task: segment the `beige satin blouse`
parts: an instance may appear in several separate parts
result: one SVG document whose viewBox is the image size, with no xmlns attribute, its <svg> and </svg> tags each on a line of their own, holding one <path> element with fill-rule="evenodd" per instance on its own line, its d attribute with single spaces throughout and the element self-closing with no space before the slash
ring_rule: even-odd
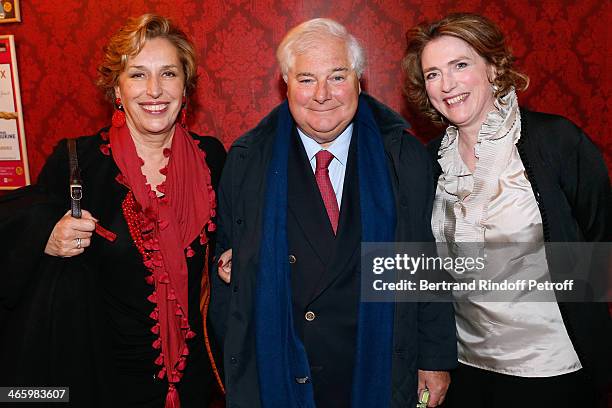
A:
<svg viewBox="0 0 612 408">
<path fill-rule="evenodd" d="M 439 150 L 442 173 L 438 180 L 431 227 L 438 242 L 528 242 L 533 243 L 544 242 L 541 216 L 516 146 L 520 136 L 520 114 L 514 90 L 496 104 L 497 110 L 490 113 L 481 128 L 475 150 L 478 160 L 473 175 L 461 159 L 458 149 L 458 129 L 452 126 L 447 129 Z M 581 364 L 569 338 L 556 302 L 527 302 L 528 293 L 517 293 L 511 302 L 481 302 L 472 300 L 455 303 L 459 358 L 462 363 L 500 373 L 525 377 L 548 377 L 580 370 Z M 504 276 L 532 273 L 537 269 L 548 275 L 544 245 L 538 245 L 537 249 L 515 254 L 512 258 L 518 262 L 505 262 L 495 267 L 494 273 Z"/>
</svg>

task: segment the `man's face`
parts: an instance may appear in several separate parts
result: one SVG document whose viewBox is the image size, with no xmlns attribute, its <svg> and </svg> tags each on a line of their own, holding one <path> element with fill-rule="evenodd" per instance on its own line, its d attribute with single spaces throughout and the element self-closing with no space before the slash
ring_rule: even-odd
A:
<svg viewBox="0 0 612 408">
<path fill-rule="evenodd" d="M 356 112 L 358 104 L 358 97 L 361 90 L 356 72 L 351 68 L 345 43 L 337 38 L 323 38 L 313 47 L 302 54 L 295 54 L 293 63 L 287 75 L 287 94 L 290 111 L 298 127 L 305 133 L 324 147 L 334 141 L 351 122 Z"/>
</svg>

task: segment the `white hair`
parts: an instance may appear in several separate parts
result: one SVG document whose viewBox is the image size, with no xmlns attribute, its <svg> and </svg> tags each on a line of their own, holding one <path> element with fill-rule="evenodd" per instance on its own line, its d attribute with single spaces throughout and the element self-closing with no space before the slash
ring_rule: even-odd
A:
<svg viewBox="0 0 612 408">
<path fill-rule="evenodd" d="M 287 75 L 294 62 L 295 54 L 302 54 L 326 39 L 330 37 L 335 37 L 343 41 L 346 45 L 349 60 L 352 68 L 360 79 L 365 67 L 365 58 L 363 48 L 355 37 L 349 33 L 347 29 L 339 23 L 331 19 L 323 18 L 315 18 L 299 25 L 290 30 L 283 39 L 277 49 L 276 55 L 284 80 L 287 81 Z"/>
</svg>

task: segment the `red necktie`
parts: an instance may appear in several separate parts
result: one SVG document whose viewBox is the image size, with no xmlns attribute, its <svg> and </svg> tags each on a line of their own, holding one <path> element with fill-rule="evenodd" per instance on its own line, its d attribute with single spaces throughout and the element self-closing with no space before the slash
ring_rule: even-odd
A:
<svg viewBox="0 0 612 408">
<path fill-rule="evenodd" d="M 329 175 L 328 167 L 334 157 L 333 154 L 326 150 L 321 150 L 315 155 L 316 159 L 316 163 L 315 178 L 318 186 L 330 221 L 335 235 L 336 234 L 339 217 L 339 209 L 335 193 L 333 189 Z"/>
</svg>

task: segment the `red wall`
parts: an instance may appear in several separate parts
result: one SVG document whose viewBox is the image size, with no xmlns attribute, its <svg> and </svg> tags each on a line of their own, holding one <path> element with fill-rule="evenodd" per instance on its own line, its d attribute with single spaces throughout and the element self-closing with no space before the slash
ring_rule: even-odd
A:
<svg viewBox="0 0 612 408">
<path fill-rule="evenodd" d="M 526 93 L 519 96 L 522 104 L 533 109 L 563 114 L 585 129 L 605 152 L 608 165 L 612 169 L 611 108 L 610 65 L 610 2 L 598 0 L 487 1 L 413 0 L 286 0 L 104 0 L 66 0 L 60 1 L 22 0 L 22 23 L 0 24 L 0 34 L 15 34 L 28 150 L 32 175 L 35 180 L 45 159 L 60 138 L 91 133 L 110 122 L 111 109 L 93 83 L 102 48 L 111 34 L 129 17 L 152 11 L 172 17 L 192 38 L 201 56 L 199 67 L 200 81 L 190 117 L 190 127 L 198 133 L 217 135 L 228 147 L 235 138 L 254 125 L 276 104 L 282 100 L 284 92 L 274 59 L 275 47 L 289 28 L 304 20 L 319 16 L 329 16 L 342 22 L 364 42 L 369 63 L 364 76 L 366 90 L 399 111 L 416 124 L 420 135 L 430 137 L 438 132 L 411 114 L 402 97 L 400 62 L 405 45 L 404 34 L 407 28 L 424 19 L 437 18 L 452 11 L 478 11 L 499 23 L 508 36 L 521 68 L 530 75 L 533 84 Z"/>
</svg>

